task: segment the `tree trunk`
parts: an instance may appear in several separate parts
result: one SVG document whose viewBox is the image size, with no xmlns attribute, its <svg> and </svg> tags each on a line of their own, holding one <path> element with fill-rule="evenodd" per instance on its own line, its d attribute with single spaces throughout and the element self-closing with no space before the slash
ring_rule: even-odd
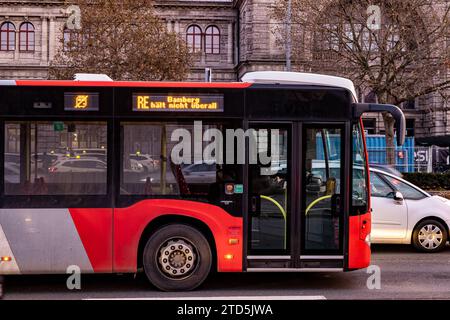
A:
<svg viewBox="0 0 450 320">
<path fill-rule="evenodd" d="M 387 113 L 383 113 L 383 117 L 386 135 L 386 160 L 387 164 L 391 165 L 395 165 L 396 163 L 396 158 L 394 134 L 395 134 L 394 129 L 395 120 L 394 119 L 391 114 Z"/>
</svg>

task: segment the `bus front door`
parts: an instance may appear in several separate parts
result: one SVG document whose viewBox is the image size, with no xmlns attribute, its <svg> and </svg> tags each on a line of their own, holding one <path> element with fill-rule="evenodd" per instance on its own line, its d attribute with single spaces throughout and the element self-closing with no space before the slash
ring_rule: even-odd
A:
<svg viewBox="0 0 450 320">
<path fill-rule="evenodd" d="M 302 129 L 301 141 L 302 149 L 302 156 L 301 160 L 302 172 L 300 198 L 300 223 L 301 243 L 299 264 L 302 269 L 326 269 L 340 271 L 343 267 L 343 232 L 344 218 L 343 201 L 345 177 L 344 164 L 345 147 L 344 138 L 345 127 L 337 125 L 305 125 Z"/>
<path fill-rule="evenodd" d="M 253 137 L 248 140 L 248 209 L 246 222 L 247 229 L 246 271 L 280 271 L 287 270 L 298 271 L 343 270 L 343 227 L 344 223 L 343 206 L 343 185 L 340 178 L 344 176 L 344 137 L 345 127 L 337 125 L 314 125 L 294 123 L 287 125 L 272 126 L 264 125 L 253 125 Z"/>
</svg>

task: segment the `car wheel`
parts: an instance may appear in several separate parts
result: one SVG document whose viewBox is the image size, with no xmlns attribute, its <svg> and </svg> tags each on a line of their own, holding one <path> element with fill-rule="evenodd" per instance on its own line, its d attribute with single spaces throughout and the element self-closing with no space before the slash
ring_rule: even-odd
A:
<svg viewBox="0 0 450 320">
<path fill-rule="evenodd" d="M 200 231 L 190 226 L 182 224 L 174 224 L 163 227 L 154 233 L 148 240 L 143 253 L 143 265 L 145 273 L 151 283 L 161 290 L 166 291 L 186 291 L 193 290 L 202 284 L 206 279 L 210 272 L 212 263 L 212 256 L 210 246 L 207 240 Z"/>
<path fill-rule="evenodd" d="M 413 233 L 413 243 L 414 247 L 420 251 L 425 252 L 437 252 L 443 250 L 446 245 L 448 239 L 448 235 L 447 228 L 443 224 L 438 221 L 432 219 L 423 221 L 416 226 Z"/>
</svg>

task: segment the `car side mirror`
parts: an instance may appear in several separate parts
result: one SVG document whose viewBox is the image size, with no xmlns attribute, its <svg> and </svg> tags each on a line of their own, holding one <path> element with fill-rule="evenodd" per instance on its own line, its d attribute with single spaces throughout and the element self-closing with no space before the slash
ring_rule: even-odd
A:
<svg viewBox="0 0 450 320">
<path fill-rule="evenodd" d="M 398 191 L 394 193 L 394 200 L 397 201 L 403 201 L 404 199 L 404 197 L 402 193 Z"/>
</svg>

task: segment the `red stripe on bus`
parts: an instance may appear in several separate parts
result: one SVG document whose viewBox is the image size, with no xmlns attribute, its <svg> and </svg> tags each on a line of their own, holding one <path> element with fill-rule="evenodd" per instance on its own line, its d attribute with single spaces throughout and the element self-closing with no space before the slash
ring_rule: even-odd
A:
<svg viewBox="0 0 450 320">
<path fill-rule="evenodd" d="M 243 219 L 232 216 L 219 207 L 205 203 L 181 200 L 144 200 L 130 207 L 117 209 L 114 210 L 114 272 L 136 272 L 137 268 L 138 255 L 138 246 L 144 231 L 151 221 L 162 216 L 176 215 L 193 218 L 204 223 L 210 230 L 214 237 L 217 254 L 217 270 L 220 272 L 242 272 L 243 238 Z M 238 243 L 231 245 L 229 242 L 229 238 L 238 239 Z"/>
<path fill-rule="evenodd" d="M 113 209 L 69 209 L 70 213 L 87 254 L 95 273 L 112 273 L 112 223 Z"/>
<path fill-rule="evenodd" d="M 207 88 L 228 89 L 244 89 L 250 87 L 252 83 L 241 83 L 233 82 L 227 83 L 219 82 L 213 83 L 191 82 L 151 82 L 115 81 L 111 82 L 101 81 L 79 81 L 57 80 L 16 80 L 16 86 L 36 86 L 43 87 L 47 86 L 52 87 L 115 87 L 122 88 L 120 87 L 141 88 L 202 88 L 209 89 Z"/>
</svg>

